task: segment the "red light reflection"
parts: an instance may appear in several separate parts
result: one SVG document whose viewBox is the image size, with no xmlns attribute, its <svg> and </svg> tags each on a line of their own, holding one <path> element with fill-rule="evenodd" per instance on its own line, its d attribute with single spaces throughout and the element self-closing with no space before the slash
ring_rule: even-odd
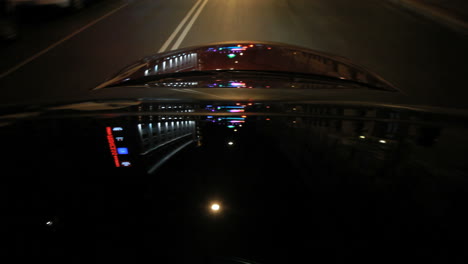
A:
<svg viewBox="0 0 468 264">
<path fill-rule="evenodd" d="M 114 162 L 116 167 L 120 167 L 120 162 L 118 156 L 117 149 L 115 143 L 114 137 L 112 132 L 112 128 L 110 127 L 106 127 L 107 137 L 107 139 L 109 146 L 112 157 L 113 155 Z"/>
</svg>

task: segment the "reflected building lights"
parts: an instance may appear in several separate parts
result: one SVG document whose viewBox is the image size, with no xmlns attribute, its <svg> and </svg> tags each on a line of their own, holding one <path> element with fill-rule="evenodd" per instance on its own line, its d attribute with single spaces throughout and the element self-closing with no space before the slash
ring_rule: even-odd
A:
<svg viewBox="0 0 468 264">
<path fill-rule="evenodd" d="M 113 124 L 109 128 L 114 134 L 114 142 L 111 151 L 118 159 L 119 167 L 129 166 L 133 168 L 139 168 L 138 162 L 132 159 L 134 155 L 153 155 L 158 162 L 168 155 L 178 150 L 190 141 L 194 142 L 193 146 L 214 146 L 230 151 L 237 151 L 250 145 L 241 140 L 250 133 L 271 134 L 278 134 L 277 141 L 286 140 L 282 137 L 287 132 L 293 135 L 287 138 L 291 143 L 285 144 L 287 152 L 291 152 L 291 156 L 308 157 L 310 153 L 318 149 L 313 147 L 317 144 L 332 144 L 343 147 L 343 154 L 346 158 L 349 153 L 355 153 L 357 159 L 370 153 L 376 157 L 373 162 L 379 166 L 384 166 L 398 148 L 408 148 L 400 139 L 411 138 L 418 144 L 428 144 L 433 142 L 439 131 L 435 128 L 427 128 L 399 121 L 403 120 L 412 120 L 413 116 L 403 111 L 391 112 L 387 109 L 341 105 L 294 103 L 283 104 L 271 102 L 247 101 L 224 102 L 212 101 L 201 104 L 196 108 L 167 103 L 163 104 L 153 104 L 151 109 L 140 104 L 139 111 L 146 112 L 153 108 L 159 114 L 154 116 L 154 122 L 148 116 L 144 116 L 133 126 L 134 134 L 126 134 L 132 126 Z M 140 149 L 127 148 L 123 144 L 136 135 L 140 136 Z M 203 132 L 210 131 L 202 137 L 199 136 L 199 127 Z M 248 121 L 253 123 L 244 129 L 242 125 Z M 171 115 L 175 111 L 179 111 L 180 115 Z M 198 114 L 183 115 L 194 111 Z M 244 114 L 235 110 L 245 110 Z M 287 113 L 287 115 L 278 115 L 278 113 Z M 356 151 L 346 151 L 352 148 Z"/>
<path fill-rule="evenodd" d="M 216 87 L 223 88 L 246 88 L 247 86 L 248 85 L 244 82 L 238 81 L 217 81 L 219 82 L 207 84 L 207 87 L 212 88 L 218 88 Z"/>
<path fill-rule="evenodd" d="M 222 70 L 234 69 L 232 64 L 236 64 L 236 70 L 249 70 L 249 64 L 254 63 L 256 56 L 262 58 L 262 71 L 275 70 L 273 66 L 277 65 L 278 57 L 289 56 L 292 58 L 284 63 L 284 67 L 292 71 L 305 68 L 313 74 L 322 74 L 330 77 L 357 81 L 359 82 L 383 85 L 378 80 L 362 70 L 358 70 L 344 62 L 330 58 L 321 54 L 293 49 L 288 50 L 278 49 L 274 49 L 270 46 L 263 44 L 257 44 L 244 43 L 240 44 L 226 44 L 199 48 L 171 54 L 170 56 L 162 57 L 154 56 L 145 60 L 147 68 L 141 68 L 133 75 L 145 76 L 168 73 L 179 72 Z M 201 82 L 208 87 L 255 88 L 270 88 L 271 83 L 264 81 L 257 83 L 251 80 L 245 80 L 246 84 L 240 80 L 223 81 L 227 83 L 210 84 Z M 317 84 L 313 85 L 306 83 L 300 83 L 298 84 L 289 84 L 294 88 L 318 88 L 327 87 L 327 84 Z M 254 59 L 242 61 L 239 58 L 243 59 L 250 56 Z"/>
<path fill-rule="evenodd" d="M 158 111 L 159 115 L 140 115 L 131 121 L 129 120 L 125 126 L 113 127 L 106 127 L 107 138 L 110 151 L 115 167 L 130 167 L 141 168 L 142 163 L 148 170 L 148 174 L 154 171 L 172 156 L 183 148 L 194 142 L 199 135 L 196 129 L 196 121 L 187 116 L 182 116 L 183 112 L 194 112 L 195 105 L 185 104 L 151 104 L 134 108 L 139 112 Z M 167 111 L 167 115 L 160 114 Z"/>
</svg>

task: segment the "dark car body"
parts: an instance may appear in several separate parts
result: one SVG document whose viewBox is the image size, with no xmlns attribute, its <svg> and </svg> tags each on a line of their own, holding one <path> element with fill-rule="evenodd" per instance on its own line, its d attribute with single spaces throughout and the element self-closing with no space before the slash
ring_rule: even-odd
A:
<svg viewBox="0 0 468 264">
<path fill-rule="evenodd" d="M 324 263 L 375 262 L 392 263 L 401 260 L 464 262 L 467 233 L 465 208 L 468 170 L 466 163 L 468 116 L 466 111 L 428 106 L 408 97 L 378 76 L 339 57 L 276 43 L 236 42 L 194 47 L 156 55 L 139 60 L 93 90 L 85 97 L 65 102 L 53 101 L 3 107 L 0 111 L 0 141 L 4 171 L 2 180 L 3 210 L 8 217 L 2 231 L 8 254 L 16 256 L 38 256 L 56 260 L 91 261 L 139 261 L 154 259 L 159 262 L 196 263 L 288 263 L 317 262 Z M 218 213 L 209 209 L 213 202 L 221 205 Z"/>
</svg>

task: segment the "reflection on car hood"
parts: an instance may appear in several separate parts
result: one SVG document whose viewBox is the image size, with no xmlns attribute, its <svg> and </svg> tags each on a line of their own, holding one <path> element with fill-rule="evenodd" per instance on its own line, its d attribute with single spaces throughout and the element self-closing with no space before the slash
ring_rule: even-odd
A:
<svg viewBox="0 0 468 264">
<path fill-rule="evenodd" d="M 296 74 L 325 77 L 332 79 L 363 84 L 376 89 L 391 91 L 396 90 L 392 85 L 375 74 L 355 64 L 344 58 L 312 50 L 280 43 L 260 42 L 242 42 L 217 43 L 175 50 L 147 57 L 129 66 L 108 81 L 100 85 L 96 89 L 121 85 L 129 86 L 137 84 L 141 85 L 174 73 L 179 73 L 179 80 L 172 78 L 159 83 L 165 86 L 197 88 L 209 87 L 262 88 L 271 88 L 278 87 L 278 80 L 274 80 L 253 74 L 249 76 L 235 77 L 231 79 L 218 80 L 219 76 L 212 79 L 186 81 L 180 73 L 223 71 L 239 72 L 262 72 Z M 295 87 L 282 83 L 281 87 Z"/>
<path fill-rule="evenodd" d="M 300 263 L 305 258 L 330 259 L 330 254 L 371 263 L 382 254 L 403 257 L 419 246 L 431 251 L 431 258 L 458 259 L 456 245 L 466 237 L 465 226 L 467 218 L 464 213 L 468 171 L 465 155 L 467 146 L 467 116 L 380 105 L 351 105 L 335 103 L 271 102 L 245 100 L 229 102 L 223 101 L 199 102 L 109 101 L 78 103 L 61 106 L 50 106 L 18 116 L 11 114 L 3 116 L 0 131 L 2 154 L 4 193 L 10 203 L 5 214 L 9 216 L 6 233 L 13 243 L 10 250 L 36 255 L 51 253 L 84 257 L 123 258 L 131 259 L 135 256 L 154 257 L 172 262 L 194 263 L 227 263 L 223 262 L 205 262 L 213 255 L 242 257 L 264 263 Z M 358 239 L 361 250 L 348 249 Z M 449 249 L 442 251 L 435 250 L 448 245 Z M 211 209 L 213 204 L 218 204 L 217 211 Z"/>
<path fill-rule="evenodd" d="M 410 255 L 421 261 L 461 262 L 460 244 L 468 235 L 465 214 L 468 172 L 465 153 L 468 148 L 468 115 L 465 111 L 424 106 L 411 98 L 404 102 L 392 86 L 377 76 L 341 58 L 295 47 L 271 43 L 240 42 L 194 47 L 147 57 L 130 66 L 83 98 L 73 101 L 0 108 L 0 145 L 2 149 L 2 201 L 7 203 L 3 212 L 8 217 L 1 233 L 10 242 L 8 250 L 24 255 L 67 256 L 81 260 L 88 258 L 134 262 L 135 256 L 170 263 L 255 263 L 270 263 L 337 262 L 345 262 L 373 263 L 384 255 L 394 262 Z"/>
</svg>

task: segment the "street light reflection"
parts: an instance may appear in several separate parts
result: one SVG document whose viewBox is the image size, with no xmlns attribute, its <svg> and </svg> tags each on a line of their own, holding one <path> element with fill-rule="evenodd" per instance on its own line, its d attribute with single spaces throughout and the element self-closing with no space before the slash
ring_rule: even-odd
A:
<svg viewBox="0 0 468 264">
<path fill-rule="evenodd" d="M 211 205 L 211 210 L 214 211 L 219 211 L 220 209 L 220 205 L 216 203 L 215 203 Z"/>
</svg>

